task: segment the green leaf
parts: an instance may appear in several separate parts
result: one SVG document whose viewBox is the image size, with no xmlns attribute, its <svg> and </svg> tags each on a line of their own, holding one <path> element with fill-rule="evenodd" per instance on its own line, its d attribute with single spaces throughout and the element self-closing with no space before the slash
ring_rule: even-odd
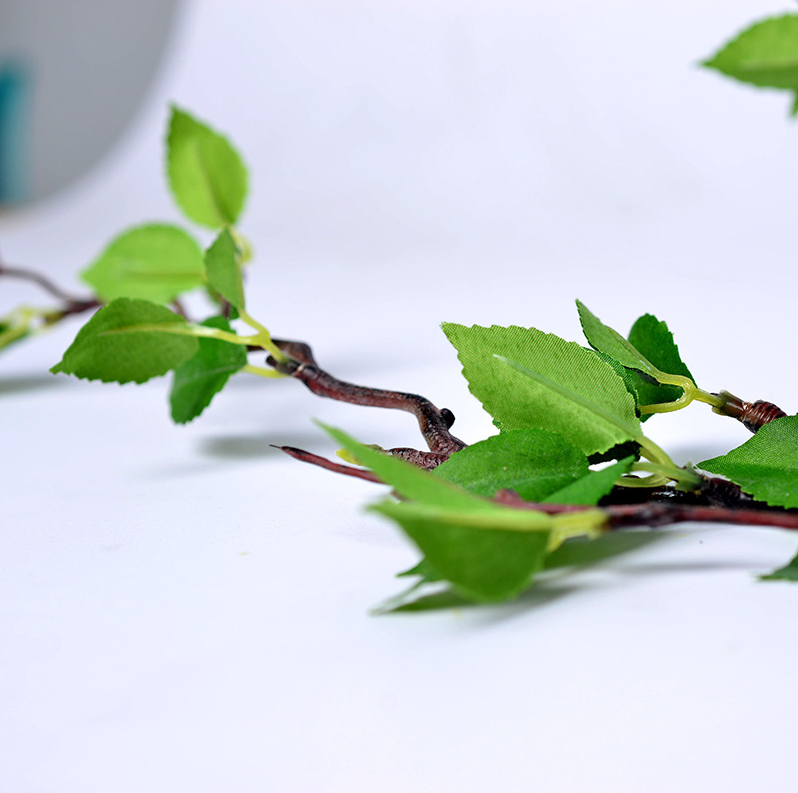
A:
<svg viewBox="0 0 798 793">
<path fill-rule="evenodd" d="M 180 331 L 189 327 L 183 318 L 166 308 L 143 300 L 120 298 L 99 310 L 80 331 L 60 362 L 50 369 L 54 373 L 62 372 L 91 380 L 141 383 L 175 368 L 197 352 L 199 343 L 193 335 L 183 335 Z M 153 328 L 162 325 L 163 330 Z"/>
<path fill-rule="evenodd" d="M 243 207 L 247 189 L 247 171 L 238 153 L 225 137 L 217 133 L 185 112 L 173 107 L 169 128 L 167 144 L 167 174 L 170 187 L 177 203 L 186 216 L 197 223 L 212 228 L 218 228 L 235 223 Z"/>
<path fill-rule="evenodd" d="M 649 361 L 626 339 L 613 329 L 603 323 L 583 304 L 577 299 L 577 306 L 581 323 L 585 336 L 592 347 L 596 350 L 609 356 L 624 367 L 644 372 L 651 375 L 655 374 L 655 369 Z"/>
<path fill-rule="evenodd" d="M 463 491 L 446 482 L 399 459 L 365 446 L 339 430 L 321 425 L 334 439 L 405 498 L 414 500 L 406 503 L 383 502 L 372 508 L 397 522 L 424 554 L 427 566 L 455 585 L 459 593 L 473 600 L 491 602 L 513 597 L 526 588 L 535 572 L 543 564 L 552 518 L 539 512 L 509 509 Z"/>
<path fill-rule="evenodd" d="M 419 583 L 427 583 L 441 581 L 441 576 L 426 559 L 421 559 L 417 564 L 412 567 L 397 574 L 397 577 L 408 577 L 417 576 L 421 579 Z"/>
<path fill-rule="evenodd" d="M 628 390 L 634 395 L 638 406 L 676 401 L 684 393 L 680 387 L 673 385 L 662 385 L 657 380 L 658 370 L 667 374 L 684 376 L 692 380 L 692 376 L 682 361 L 672 336 L 665 323 L 648 314 L 638 319 L 633 327 L 628 340 L 613 329 L 603 323 L 579 301 L 577 303 L 580 319 L 586 337 L 591 345 L 614 369 L 624 380 Z M 651 414 L 646 414 L 642 420 L 647 420 Z"/>
<path fill-rule="evenodd" d="M 601 452 L 618 443 L 629 440 L 639 434 L 639 421 L 636 416 L 634 399 L 611 367 L 590 350 L 551 334 L 545 334 L 533 328 L 464 326 L 445 322 L 443 328 L 450 342 L 455 346 L 471 391 L 481 402 L 502 430 L 537 427 L 559 434 L 586 454 Z M 624 430 L 567 399 L 544 384 L 531 380 L 495 358 L 496 353 L 516 362 L 594 403 L 627 426 Z"/>
<path fill-rule="evenodd" d="M 798 581 L 798 555 L 796 555 L 787 565 L 774 571 L 769 574 L 760 576 L 760 580 L 767 581 Z"/>
<path fill-rule="evenodd" d="M 610 493 L 619 478 L 629 471 L 636 458 L 628 457 L 597 471 L 590 471 L 581 478 L 546 496 L 544 501 L 548 503 L 580 505 L 589 506 L 598 504 L 599 500 Z"/>
<path fill-rule="evenodd" d="M 535 572 L 541 568 L 546 554 L 549 532 L 542 529 L 543 517 L 540 513 L 496 508 L 488 512 L 437 507 L 417 502 L 405 503 L 384 502 L 371 508 L 396 521 L 424 554 L 429 563 L 465 597 L 482 602 L 495 602 L 515 597 L 528 587 Z M 522 528 L 527 520 L 530 530 Z"/>
<path fill-rule="evenodd" d="M 585 454 L 558 435 L 539 429 L 522 429 L 505 432 L 462 449 L 434 470 L 435 475 L 477 495 L 492 497 L 500 489 L 512 489 L 525 500 L 537 502 L 588 473 L 588 462 Z"/>
<path fill-rule="evenodd" d="M 122 297 L 145 299 L 157 303 L 169 303 L 180 293 L 200 286 L 204 280 L 204 266 L 201 248 L 191 235 L 178 227 L 160 224 L 150 224 L 128 230 L 115 238 L 92 264 L 81 273 L 82 280 L 91 286 L 102 300 L 107 301 Z"/>
<path fill-rule="evenodd" d="M 625 531 L 605 534 L 595 539 L 580 537 L 569 539 L 545 557 L 542 574 L 550 570 L 559 570 L 565 567 L 576 567 L 596 564 L 666 539 L 668 534 L 647 531 Z M 430 592 L 429 583 L 439 581 L 439 576 L 421 580 L 408 589 L 386 600 L 372 611 L 376 614 L 384 614 L 470 607 L 475 604 L 449 588 Z M 421 564 L 426 565 L 426 559 Z"/>
<path fill-rule="evenodd" d="M 740 81 L 760 87 L 768 87 L 798 92 L 798 15 L 785 15 L 767 19 L 753 25 L 727 44 L 712 57 L 702 64 Z M 793 116 L 798 108 L 798 96 L 795 103 Z"/>
<path fill-rule="evenodd" d="M 798 416 L 787 416 L 775 420 L 763 426 L 745 443 L 725 455 L 709 459 L 698 464 L 701 469 L 727 477 L 756 499 L 774 506 L 790 508 L 798 507 Z"/>
<path fill-rule="evenodd" d="M 447 609 L 457 609 L 475 607 L 475 603 L 450 589 L 424 594 L 418 592 L 417 586 L 390 598 L 371 611 L 375 615 L 380 615 L 410 612 L 420 612 Z"/>
<path fill-rule="evenodd" d="M 171 415 L 174 422 L 183 424 L 191 421 L 202 413 L 214 397 L 224 386 L 232 374 L 240 370 L 247 362 L 246 350 L 243 346 L 211 338 L 198 338 L 199 348 L 196 354 L 176 368 L 170 394 Z M 212 317 L 201 324 L 204 326 L 232 332 L 229 322 L 224 317 Z"/>
<path fill-rule="evenodd" d="M 205 253 L 205 268 L 208 280 L 212 288 L 237 310 L 244 310 L 245 302 L 243 284 L 239 261 L 239 252 L 233 236 L 228 229 L 223 229 Z"/>
<path fill-rule="evenodd" d="M 678 348 L 666 323 L 648 313 L 636 320 L 629 333 L 629 341 L 637 349 L 656 367 L 666 373 L 683 376 L 695 381 L 692 374 L 681 358 Z M 648 405 L 674 401 L 682 395 L 682 390 L 677 386 L 654 383 L 634 372 L 630 372 L 633 387 L 636 393 L 639 405 Z M 650 418 L 651 413 L 643 419 Z"/>
</svg>

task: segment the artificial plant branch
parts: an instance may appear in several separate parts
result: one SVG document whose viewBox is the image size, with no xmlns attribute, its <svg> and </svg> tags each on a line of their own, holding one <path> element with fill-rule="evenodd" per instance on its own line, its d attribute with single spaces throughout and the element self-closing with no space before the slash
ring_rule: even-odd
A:
<svg viewBox="0 0 798 793">
<path fill-rule="evenodd" d="M 318 366 L 310 346 L 302 342 L 273 339 L 274 343 L 291 358 L 286 362 L 279 362 L 270 356 L 266 362 L 279 372 L 302 382 L 310 390 L 317 395 L 356 405 L 397 409 L 412 413 L 416 416 L 422 434 L 430 451 L 421 451 L 410 448 L 397 448 L 385 450 L 390 454 L 406 460 L 422 468 L 432 469 L 447 459 L 451 454 L 464 448 L 466 444 L 454 436 L 449 431 L 455 420 L 453 413 L 446 408 L 440 409 L 427 399 L 419 395 L 356 385 L 337 379 Z M 298 459 L 317 464 L 320 458 L 294 449 L 289 453 Z M 349 473 L 336 466 L 333 470 Z"/>
<path fill-rule="evenodd" d="M 755 433 L 764 425 L 778 418 L 785 417 L 787 413 L 774 404 L 763 400 L 758 400 L 754 402 L 747 402 L 726 391 L 722 391 L 717 395 L 724 400 L 724 404 L 720 407 L 713 408 L 714 412 L 734 418 L 743 423 L 746 428 Z"/>
<path fill-rule="evenodd" d="M 637 527 L 651 527 L 656 528 L 683 522 L 716 523 L 778 527 L 798 531 L 798 510 L 772 509 L 758 503 L 757 508 L 734 508 L 647 500 L 636 504 L 609 504 L 598 507 L 607 516 L 607 529 L 619 529 Z M 538 511 L 553 515 L 592 510 L 597 508 L 576 505 L 541 503 L 524 501 L 514 491 L 502 490 L 497 493 L 494 501 L 513 508 Z"/>
<path fill-rule="evenodd" d="M 94 298 L 78 297 L 68 293 L 42 274 L 34 271 L 18 267 L 8 266 L 0 259 L 0 277 L 5 276 L 28 281 L 35 284 L 64 304 L 49 316 L 49 322 L 99 307 L 102 303 Z"/>
</svg>

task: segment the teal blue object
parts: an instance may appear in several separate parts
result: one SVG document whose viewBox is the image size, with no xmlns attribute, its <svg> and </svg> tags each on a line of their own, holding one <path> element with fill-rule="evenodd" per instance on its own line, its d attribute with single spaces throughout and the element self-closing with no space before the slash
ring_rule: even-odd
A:
<svg viewBox="0 0 798 793">
<path fill-rule="evenodd" d="M 27 197 L 29 181 L 29 166 L 28 147 L 30 131 L 30 110 L 29 106 L 30 80 L 27 69 L 20 63 L 12 62 L 0 65 L 0 204 L 19 201 Z"/>
</svg>

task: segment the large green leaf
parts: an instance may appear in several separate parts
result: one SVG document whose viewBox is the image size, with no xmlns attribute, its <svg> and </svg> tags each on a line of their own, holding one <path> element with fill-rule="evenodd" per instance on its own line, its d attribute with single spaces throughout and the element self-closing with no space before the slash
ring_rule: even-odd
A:
<svg viewBox="0 0 798 793">
<path fill-rule="evenodd" d="M 792 14 L 766 19 L 753 25 L 744 31 L 703 64 L 737 80 L 757 86 L 784 89 L 798 93 L 798 15 Z M 798 112 L 798 94 L 792 113 Z"/>
<path fill-rule="evenodd" d="M 638 350 L 656 367 L 666 373 L 683 376 L 694 380 L 690 371 L 681 358 L 678 348 L 666 323 L 648 313 L 636 320 L 629 333 L 629 341 Z M 674 401 L 682 395 L 682 390 L 678 386 L 658 384 L 634 372 L 630 372 L 632 383 L 640 405 L 648 405 Z"/>
<path fill-rule="evenodd" d="M 585 454 L 558 435 L 539 429 L 520 429 L 502 433 L 467 447 L 453 455 L 434 470 L 434 474 L 464 489 L 481 496 L 492 497 L 499 489 L 510 489 L 526 500 L 537 502 L 588 473 L 588 462 Z"/>
<path fill-rule="evenodd" d="M 228 229 L 223 229 L 205 253 L 205 267 L 208 280 L 212 288 L 237 310 L 245 310 L 245 299 L 240 264 L 240 257 L 238 248 L 232 235 Z"/>
<path fill-rule="evenodd" d="M 798 416 L 787 416 L 775 420 L 763 426 L 746 442 L 725 455 L 709 459 L 698 464 L 701 469 L 727 477 L 756 499 L 774 506 L 798 508 Z"/>
<path fill-rule="evenodd" d="M 115 238 L 89 267 L 81 273 L 82 279 L 91 286 L 102 300 L 107 301 L 122 297 L 139 298 L 158 303 L 168 303 L 180 293 L 201 285 L 204 280 L 204 266 L 201 248 L 191 235 L 178 227 L 162 224 L 150 224 L 128 230 Z"/>
<path fill-rule="evenodd" d="M 546 334 L 533 328 L 465 326 L 447 323 L 442 326 L 451 343 L 455 346 L 471 391 L 481 402 L 502 430 L 537 427 L 559 434 L 586 454 L 600 452 L 639 434 L 639 421 L 636 415 L 634 400 L 612 367 L 591 351 L 552 334 Z M 502 356 L 539 374 L 590 402 L 625 425 L 626 429 L 597 416 L 594 412 L 565 398 L 551 388 L 507 366 L 496 355 Z"/>
<path fill-rule="evenodd" d="M 80 331 L 60 362 L 50 369 L 54 373 L 61 372 L 92 380 L 140 383 L 175 368 L 197 352 L 199 343 L 194 336 L 173 332 L 188 328 L 183 318 L 166 308 L 143 300 L 120 298 L 99 310 Z"/>
<path fill-rule="evenodd" d="M 211 338 L 198 338 L 199 348 L 195 354 L 175 369 L 170 395 L 171 417 L 177 423 L 186 423 L 191 421 L 202 413 L 214 397 L 224 386 L 232 374 L 240 370 L 247 362 L 246 350 L 243 346 Z M 212 317 L 201 324 L 205 326 L 232 332 L 229 322 L 224 317 Z"/>
<path fill-rule="evenodd" d="M 235 223 L 243 207 L 247 189 L 247 172 L 240 156 L 227 139 L 183 111 L 173 107 L 167 142 L 167 174 L 170 187 L 177 203 L 188 218 L 199 224 L 212 228 L 218 228 Z"/>
</svg>

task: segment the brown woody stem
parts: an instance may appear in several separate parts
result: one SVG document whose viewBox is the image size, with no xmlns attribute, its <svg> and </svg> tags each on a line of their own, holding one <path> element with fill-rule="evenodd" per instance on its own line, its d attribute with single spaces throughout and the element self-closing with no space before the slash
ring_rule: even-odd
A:
<svg viewBox="0 0 798 793">
<path fill-rule="evenodd" d="M 774 508 L 753 509 L 749 508 L 735 508 L 650 501 L 636 504 L 619 504 L 600 507 L 607 517 L 610 530 L 646 526 L 655 528 L 682 522 L 717 523 L 774 527 L 798 530 L 798 510 L 789 510 Z M 514 508 L 539 511 L 549 514 L 572 513 L 596 508 L 572 505 L 526 502 L 512 491 L 504 490 L 496 494 L 494 501 Z"/>
<path fill-rule="evenodd" d="M 283 364 L 270 357 L 267 362 L 278 371 L 304 383 L 308 389 L 317 395 L 356 405 L 404 410 L 416 416 L 422 434 L 429 448 L 429 452 L 406 448 L 387 450 L 392 454 L 407 460 L 423 468 L 433 468 L 448 458 L 450 454 L 465 448 L 466 444 L 454 436 L 449 431 L 454 422 L 454 415 L 447 409 L 439 409 L 427 399 L 419 395 L 356 385 L 337 379 L 319 367 L 309 346 L 301 342 L 273 339 L 274 343 L 291 358 Z M 314 454 L 301 458 L 309 462 L 317 462 L 311 459 Z"/>
<path fill-rule="evenodd" d="M 49 322 L 99 307 L 101 302 L 93 298 L 83 298 L 72 295 L 63 290 L 52 281 L 40 273 L 17 267 L 9 267 L 0 260 L 0 275 L 28 281 L 35 284 L 64 304 L 60 309 L 57 317 L 51 318 Z"/>
</svg>

